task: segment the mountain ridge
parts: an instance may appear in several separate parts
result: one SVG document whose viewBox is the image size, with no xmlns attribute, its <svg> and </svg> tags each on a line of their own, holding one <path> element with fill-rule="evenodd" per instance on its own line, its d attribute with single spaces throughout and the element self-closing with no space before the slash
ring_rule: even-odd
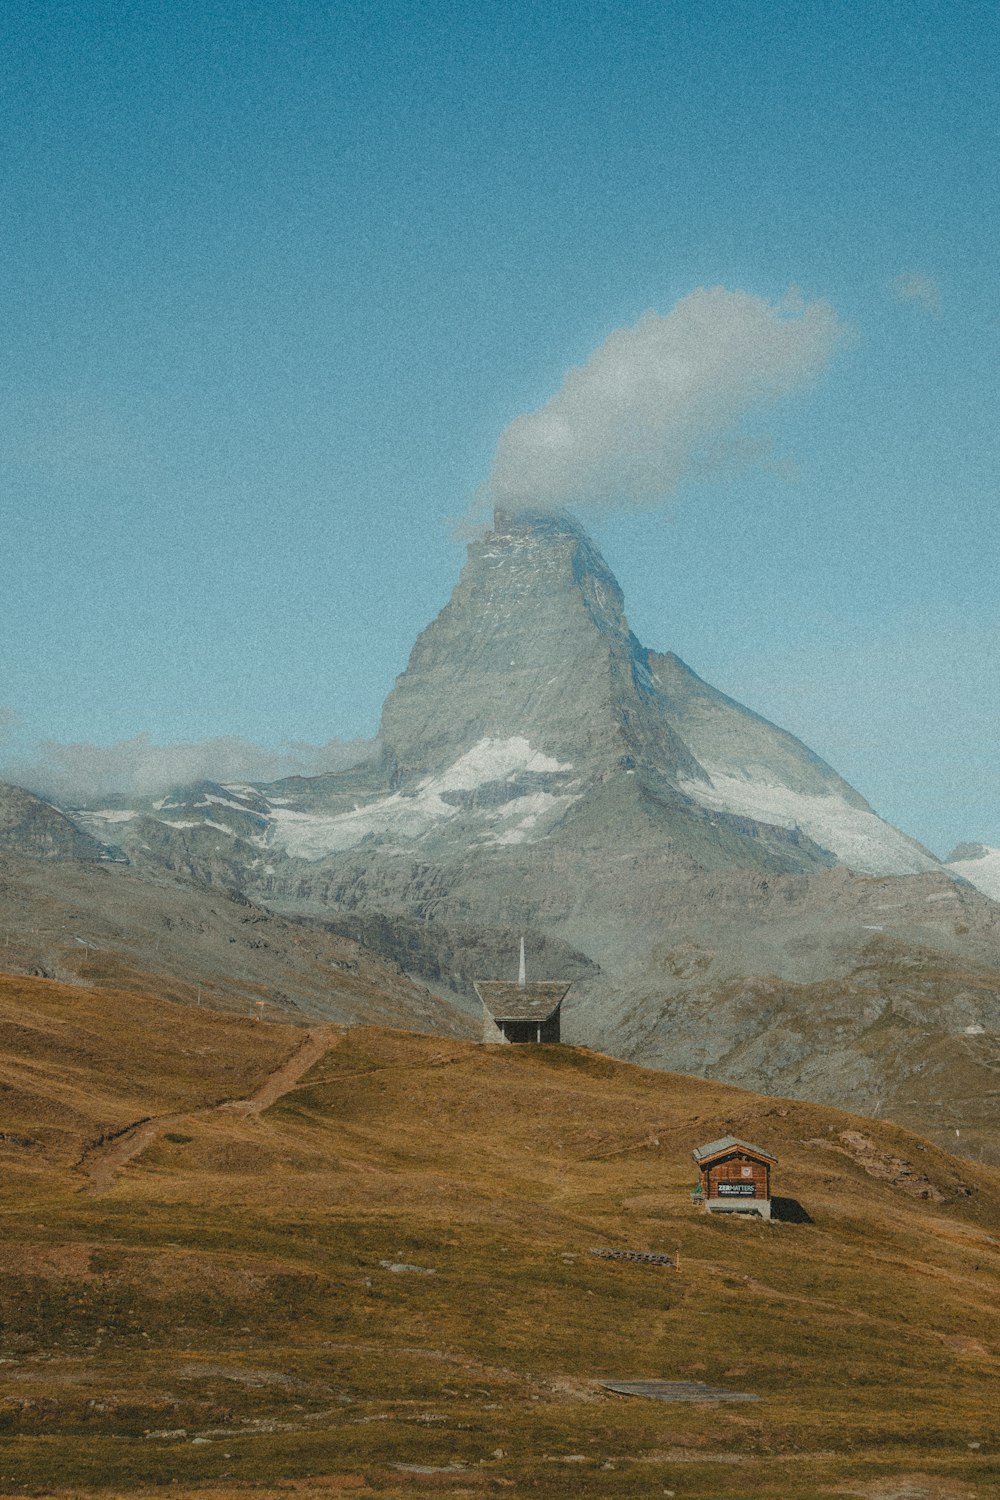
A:
<svg viewBox="0 0 1000 1500">
<path fill-rule="evenodd" d="M 814 870 L 840 862 L 866 873 L 908 873 L 941 868 L 934 855 L 878 817 L 863 797 L 801 741 L 707 684 L 673 653 L 645 649 L 628 626 L 621 587 L 583 527 L 566 513 L 499 513 L 493 530 L 473 542 L 450 601 L 419 636 L 383 707 L 376 752 L 355 767 L 316 778 L 292 778 L 270 785 L 198 783 L 131 810 L 176 832 L 204 825 L 257 847 L 260 867 L 284 855 L 311 863 L 367 843 L 389 853 L 435 844 L 538 843 L 564 830 L 572 839 L 580 829 L 580 801 L 601 804 L 608 781 L 632 776 L 640 792 L 614 798 L 616 815 L 638 828 L 646 811 L 661 822 L 670 847 L 704 866 Z M 71 814 L 93 838 L 112 831 L 134 847 L 149 839 L 135 839 L 127 808 L 78 808 Z"/>
</svg>

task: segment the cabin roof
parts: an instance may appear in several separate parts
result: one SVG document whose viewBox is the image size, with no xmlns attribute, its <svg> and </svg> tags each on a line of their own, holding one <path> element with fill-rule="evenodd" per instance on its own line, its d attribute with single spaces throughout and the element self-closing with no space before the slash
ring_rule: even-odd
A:
<svg viewBox="0 0 1000 1500">
<path fill-rule="evenodd" d="M 731 1152 L 735 1149 L 741 1149 L 756 1157 L 776 1164 L 777 1160 L 772 1154 L 744 1140 L 729 1135 L 694 1149 L 692 1154 L 696 1162 L 700 1164 Z"/>
<path fill-rule="evenodd" d="M 495 1021 L 526 1020 L 540 1022 L 548 1020 L 558 1009 L 571 985 L 571 981 L 533 981 L 521 986 L 517 982 L 474 980 L 474 987 L 486 1009 Z"/>
</svg>

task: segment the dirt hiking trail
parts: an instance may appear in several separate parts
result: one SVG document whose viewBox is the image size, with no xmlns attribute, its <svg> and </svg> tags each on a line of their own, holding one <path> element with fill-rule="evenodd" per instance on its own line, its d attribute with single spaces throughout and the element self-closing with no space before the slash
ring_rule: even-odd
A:
<svg viewBox="0 0 1000 1500">
<path fill-rule="evenodd" d="M 338 1043 L 341 1034 L 335 1027 L 318 1027 L 310 1030 L 301 1044 L 287 1060 L 265 1078 L 255 1091 L 248 1097 L 136 1122 L 110 1141 L 88 1148 L 79 1164 L 90 1180 L 85 1191 L 92 1195 L 111 1190 L 119 1170 L 138 1157 L 163 1133 L 172 1127 L 220 1112 L 237 1113 L 246 1116 L 257 1116 L 296 1086 L 307 1071 Z"/>
</svg>

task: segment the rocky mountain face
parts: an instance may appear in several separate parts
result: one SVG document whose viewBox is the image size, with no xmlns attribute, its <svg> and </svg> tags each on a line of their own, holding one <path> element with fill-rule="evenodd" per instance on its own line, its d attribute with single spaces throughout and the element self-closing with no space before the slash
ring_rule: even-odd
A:
<svg viewBox="0 0 1000 1500">
<path fill-rule="evenodd" d="M 1000 907 L 964 883 L 992 865 L 989 854 L 959 850 L 948 866 L 878 816 L 865 799 L 801 742 L 706 684 L 674 654 L 649 651 L 630 632 L 618 583 L 581 527 L 566 515 L 498 515 L 495 529 L 474 543 L 450 602 L 422 634 L 385 704 L 376 751 L 352 770 L 261 786 L 197 783 L 150 802 L 76 809 L 71 818 L 92 843 L 120 845 L 137 872 L 235 890 L 274 912 L 310 919 L 375 947 L 438 990 L 474 1008 L 471 978 L 506 976 L 524 932 L 534 975 L 577 980 L 563 1013 L 566 1036 L 638 1059 L 792 1093 L 823 1089 L 829 1101 L 870 1108 L 919 1071 L 953 1068 L 949 1038 L 976 1057 L 967 1082 L 976 1089 L 994 1067 L 1000 986 Z M 911 960 L 937 974 L 932 990 L 907 1012 L 920 1046 L 877 1048 L 871 1029 L 887 1015 L 870 998 L 901 995 Z"/>
<path fill-rule="evenodd" d="M 767 866 L 786 870 L 813 870 L 843 858 L 843 844 L 860 868 L 903 872 L 934 866 L 933 857 L 877 819 L 863 799 L 802 744 L 703 683 L 674 656 L 654 655 L 628 629 L 620 587 L 585 533 L 568 516 L 513 517 L 500 514 L 494 532 L 474 544 L 451 601 L 416 642 L 408 667 L 384 705 L 380 738 L 395 759 L 401 783 L 435 784 L 468 805 L 508 805 L 509 824 L 499 836 L 508 843 L 536 843 L 558 823 L 563 837 L 584 821 L 603 822 L 598 803 L 609 803 L 608 836 L 620 845 L 623 815 L 631 823 L 648 813 L 673 852 L 691 857 L 699 867 Z M 523 801 L 533 792 L 551 795 L 551 804 Z"/>
<path fill-rule="evenodd" d="M 52 804 L 18 786 L 0 782 L 0 852 L 21 853 L 35 859 L 66 859 L 112 861 L 120 857 L 119 853 L 84 830 Z"/>
<path fill-rule="evenodd" d="M 650 674 L 648 655 L 628 628 L 621 589 L 588 537 L 569 518 L 547 517 L 518 521 L 500 514 L 496 531 L 469 546 L 469 558 L 449 604 L 416 641 L 407 668 L 384 704 L 380 736 L 393 750 L 403 777 L 440 774 L 483 740 L 499 745 L 522 740 L 575 776 L 593 767 L 634 766 L 638 756 L 671 781 L 702 774 L 688 748 L 674 733 Z"/>
<path fill-rule="evenodd" d="M 58 981 L 78 989 L 119 990 L 246 1017 L 377 1024 L 458 1037 L 478 1032 L 461 1008 L 408 977 L 399 967 L 358 943 L 298 920 L 280 917 L 250 901 L 234 888 L 207 890 L 199 883 L 155 877 L 120 863 L 0 855 L 0 971 Z"/>
</svg>

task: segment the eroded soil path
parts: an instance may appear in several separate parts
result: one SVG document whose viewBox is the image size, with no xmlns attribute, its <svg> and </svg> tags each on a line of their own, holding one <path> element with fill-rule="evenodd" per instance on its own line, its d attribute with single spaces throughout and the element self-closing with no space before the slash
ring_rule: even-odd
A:
<svg viewBox="0 0 1000 1500">
<path fill-rule="evenodd" d="M 222 1104 L 216 1108 L 248 1115 L 259 1114 L 296 1086 L 308 1070 L 326 1054 L 339 1040 L 339 1032 L 331 1027 L 319 1027 L 309 1031 L 301 1046 L 280 1066 L 265 1078 L 262 1084 L 247 1098 Z"/>
<path fill-rule="evenodd" d="M 295 1087 L 309 1069 L 337 1044 L 340 1033 L 335 1027 L 317 1027 L 310 1030 L 296 1051 L 264 1080 L 252 1094 L 245 1098 L 139 1121 L 111 1140 L 88 1149 L 79 1164 L 89 1179 L 87 1192 L 98 1195 L 111 1189 L 120 1170 L 138 1157 L 162 1134 L 171 1128 L 217 1113 L 227 1112 L 250 1116 L 258 1115 Z"/>
</svg>

